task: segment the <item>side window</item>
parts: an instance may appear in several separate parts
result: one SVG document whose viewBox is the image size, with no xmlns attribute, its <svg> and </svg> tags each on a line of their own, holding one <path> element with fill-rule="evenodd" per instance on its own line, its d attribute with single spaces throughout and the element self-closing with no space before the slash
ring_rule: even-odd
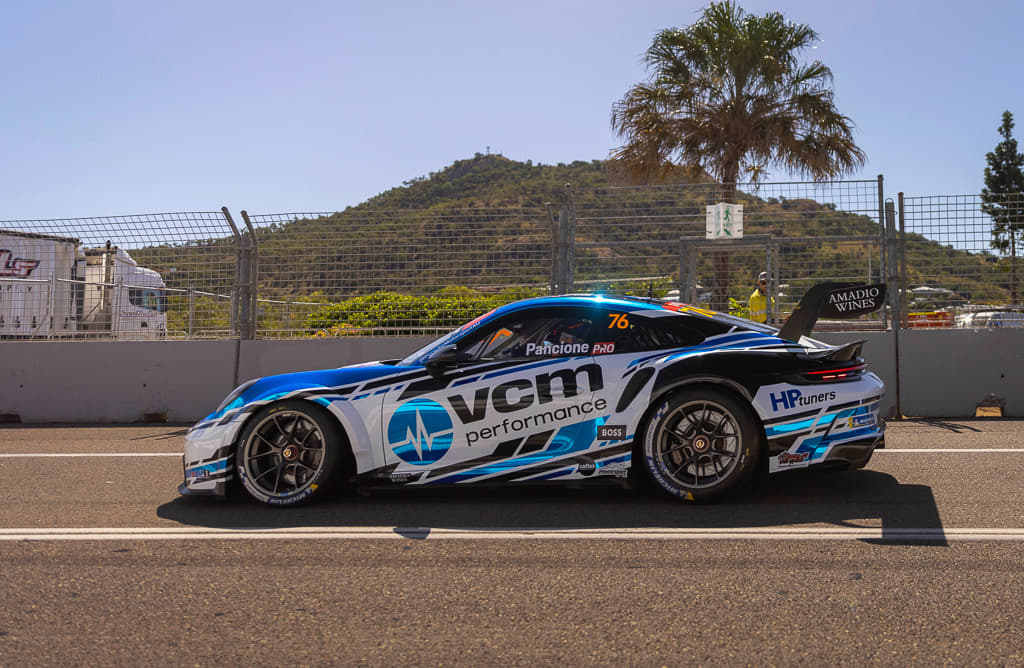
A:
<svg viewBox="0 0 1024 668">
<path fill-rule="evenodd" d="M 130 304 L 145 309 L 157 311 L 162 313 L 167 311 L 167 301 L 166 297 L 161 290 L 146 288 L 128 288 Z"/>
<path fill-rule="evenodd" d="M 592 323 L 590 318 L 576 314 L 546 310 L 507 317 L 486 330 L 459 343 L 459 350 L 465 358 L 478 361 L 542 357 L 568 357 L 591 354 L 588 338 Z"/>
<path fill-rule="evenodd" d="M 636 312 L 630 313 L 610 311 L 603 314 L 602 325 L 594 328 L 594 354 L 626 353 L 679 348 L 696 345 L 700 343 L 709 336 L 727 331 L 728 327 L 709 320 L 705 322 L 690 322 L 694 319 L 683 316 L 653 318 L 640 315 Z"/>
</svg>

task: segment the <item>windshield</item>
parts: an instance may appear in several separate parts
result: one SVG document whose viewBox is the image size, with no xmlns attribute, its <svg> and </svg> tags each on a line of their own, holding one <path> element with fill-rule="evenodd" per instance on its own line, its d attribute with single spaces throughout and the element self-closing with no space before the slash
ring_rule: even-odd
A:
<svg viewBox="0 0 1024 668">
<path fill-rule="evenodd" d="M 492 310 L 477 317 L 471 321 L 446 334 L 440 338 L 424 346 L 399 362 L 399 365 L 404 366 L 422 365 L 430 354 L 435 350 L 450 343 L 463 334 L 469 331 L 488 318 L 496 311 Z"/>
<path fill-rule="evenodd" d="M 425 360 L 433 350 L 445 345 L 456 338 L 467 327 L 464 325 L 431 342 L 409 355 L 398 363 L 399 366 L 405 366 L 422 365 Z"/>
<path fill-rule="evenodd" d="M 134 287 L 129 287 L 129 302 L 133 305 L 145 309 L 163 313 L 168 312 L 168 300 L 166 295 L 163 290 L 145 287 L 140 288 Z"/>
</svg>

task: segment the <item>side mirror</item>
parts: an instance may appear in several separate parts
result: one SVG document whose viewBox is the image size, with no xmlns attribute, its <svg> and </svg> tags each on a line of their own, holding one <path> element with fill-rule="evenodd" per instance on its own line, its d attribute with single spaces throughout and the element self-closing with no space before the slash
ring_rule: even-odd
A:
<svg viewBox="0 0 1024 668">
<path fill-rule="evenodd" d="M 438 371 L 455 366 L 459 359 L 459 355 L 455 344 L 448 344 L 436 350 L 425 360 L 424 365 L 429 371 Z"/>
</svg>

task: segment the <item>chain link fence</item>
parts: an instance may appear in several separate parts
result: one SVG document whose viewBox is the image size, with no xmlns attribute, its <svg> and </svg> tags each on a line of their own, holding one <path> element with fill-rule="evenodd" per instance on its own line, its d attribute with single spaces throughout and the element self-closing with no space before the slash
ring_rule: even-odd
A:
<svg viewBox="0 0 1024 668">
<path fill-rule="evenodd" d="M 881 177 L 877 180 L 821 183 L 742 184 L 729 192 L 714 184 L 651 187 L 566 189 L 564 199 L 546 207 L 374 210 L 364 205 L 339 212 L 260 214 L 242 213 L 237 222 L 228 211 L 0 222 L 0 337 L 7 340 L 261 338 L 300 338 L 320 336 L 430 334 L 446 331 L 501 304 L 529 296 L 572 291 L 651 295 L 707 303 L 743 316 L 759 272 L 771 274 L 772 318 L 783 321 L 811 285 L 826 280 L 890 284 L 890 298 L 906 308 L 865 320 L 818 324 L 820 329 L 886 329 L 890 318 L 907 326 L 1012 326 L 1018 316 L 1024 203 L 1019 195 L 984 200 L 979 196 L 900 198 L 888 216 Z M 742 205 L 743 241 L 713 243 L 706 240 L 707 208 L 725 198 Z"/>
<path fill-rule="evenodd" d="M 1021 283 L 1024 276 L 1024 200 L 1023 194 L 997 194 L 986 197 L 977 195 L 901 197 L 899 205 L 901 216 L 901 288 L 905 297 L 904 322 L 910 327 L 1024 327 L 1024 313 L 1021 306 Z"/>
<path fill-rule="evenodd" d="M 44 220 L 0 221 L 0 337 L 7 339 L 112 339 L 143 340 L 170 337 L 217 338 L 230 336 L 232 294 L 236 292 L 237 247 L 239 236 L 224 212 L 193 212 Z"/>
<path fill-rule="evenodd" d="M 549 291 L 552 256 L 550 213 L 544 208 L 499 209 L 365 211 L 352 210 L 336 213 L 244 214 L 255 230 L 259 250 L 257 326 L 258 335 L 271 338 L 315 335 L 436 333 L 449 330 L 501 304 Z"/>
<path fill-rule="evenodd" d="M 594 189 L 573 193 L 577 213 L 575 267 L 576 285 L 615 293 L 672 296 L 710 304 L 714 308 L 744 316 L 759 273 L 766 271 L 772 276 L 774 319 L 781 320 L 797 303 L 810 286 L 823 280 L 884 281 L 883 195 L 881 178 L 871 181 L 807 183 L 739 184 L 733 193 L 716 184 Z M 742 205 L 743 240 L 705 245 L 708 207 L 726 199 Z"/>
</svg>

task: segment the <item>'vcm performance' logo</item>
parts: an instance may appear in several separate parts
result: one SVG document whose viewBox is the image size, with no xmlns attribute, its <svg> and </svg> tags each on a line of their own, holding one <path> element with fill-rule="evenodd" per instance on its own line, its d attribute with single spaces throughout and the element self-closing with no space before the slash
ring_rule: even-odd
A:
<svg viewBox="0 0 1024 668">
<path fill-rule="evenodd" d="M 541 406 L 552 402 L 559 395 L 567 399 L 575 397 L 581 392 L 579 379 L 586 379 L 588 393 L 603 389 L 603 379 L 600 366 L 596 364 L 587 364 L 574 369 L 563 369 L 549 373 L 537 374 L 533 379 L 519 378 L 502 383 L 492 388 L 484 387 L 477 389 L 471 400 L 459 394 L 449 396 L 448 400 L 456 414 L 463 424 L 469 424 L 485 419 L 489 405 L 497 412 L 506 414 L 526 409 L 534 405 Z M 557 395 L 553 389 L 561 388 Z"/>
<path fill-rule="evenodd" d="M 453 439 L 453 424 L 446 409 L 435 401 L 427 399 L 415 399 L 400 406 L 390 420 L 387 432 L 388 443 L 396 455 L 405 462 L 415 465 L 428 465 L 439 461 L 450 449 Z"/>
<path fill-rule="evenodd" d="M 20 258 L 12 258 L 12 251 L 0 248 L 0 277 L 27 278 L 39 265 L 41 261 L 32 259 Z"/>
</svg>

